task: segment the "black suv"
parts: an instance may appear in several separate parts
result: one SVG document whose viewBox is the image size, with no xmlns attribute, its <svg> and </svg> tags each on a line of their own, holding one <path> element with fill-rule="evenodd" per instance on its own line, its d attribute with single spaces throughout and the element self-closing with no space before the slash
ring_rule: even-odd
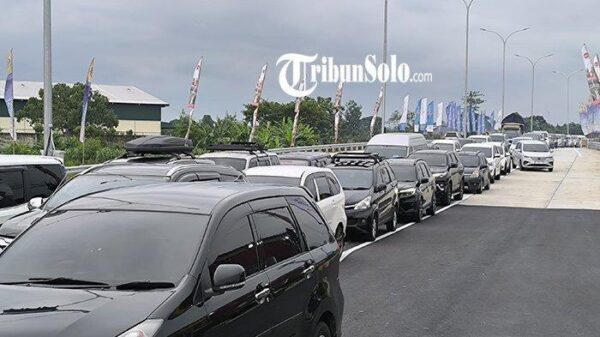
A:
<svg viewBox="0 0 600 337">
<path fill-rule="evenodd" d="M 443 150 L 422 150 L 411 154 L 408 158 L 417 159 L 421 159 L 426 161 L 434 175 L 437 187 L 437 202 L 442 205 L 450 205 L 453 195 L 455 200 L 462 200 L 464 191 L 464 184 L 463 177 L 464 169 L 455 152 L 451 152 Z"/>
<path fill-rule="evenodd" d="M 470 151 L 465 151 L 458 154 L 460 160 L 464 168 L 464 177 L 465 185 L 464 183 L 465 190 L 479 194 L 482 194 L 483 189 L 488 190 L 490 189 L 491 179 L 491 175 L 485 154 L 481 152 Z"/>
<path fill-rule="evenodd" d="M 344 301 L 338 278 L 341 251 L 317 206 L 303 189 L 296 187 L 257 186 L 231 183 L 171 184 L 164 183 L 104 191 L 71 201 L 45 216 L 21 235 L 0 254 L 0 298 L 11 301 L 0 301 L 0 329 L 12 336 L 63 337 L 140 336 L 164 337 L 171 336 L 340 336 Z"/>
<path fill-rule="evenodd" d="M 397 180 L 391 168 L 387 162 L 376 154 L 364 153 L 338 153 L 332 157 L 333 163 L 328 167 L 333 170 L 341 184 L 345 195 L 345 209 L 347 217 L 347 230 L 360 232 L 366 234 L 366 239 L 372 241 L 376 239 L 380 224 L 385 224 L 388 231 L 396 231 L 398 220 L 398 205 L 396 193 Z"/>
<path fill-rule="evenodd" d="M 399 214 L 412 220 L 418 223 L 422 221 L 423 214 L 435 215 L 437 210 L 436 195 L 436 183 L 433 174 L 424 160 L 416 159 L 389 159 L 387 160 L 393 171 L 398 181 L 397 191 L 399 210 Z"/>
</svg>

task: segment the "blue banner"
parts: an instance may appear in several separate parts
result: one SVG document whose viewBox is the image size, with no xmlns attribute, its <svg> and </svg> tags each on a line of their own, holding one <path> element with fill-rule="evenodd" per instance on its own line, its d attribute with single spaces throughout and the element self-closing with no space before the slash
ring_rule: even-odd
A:
<svg viewBox="0 0 600 337">
<path fill-rule="evenodd" d="M 419 126 L 421 107 L 421 103 L 422 99 L 420 99 L 417 101 L 417 105 L 415 109 L 415 112 L 413 120 L 413 131 L 415 132 L 419 132 Z"/>
</svg>

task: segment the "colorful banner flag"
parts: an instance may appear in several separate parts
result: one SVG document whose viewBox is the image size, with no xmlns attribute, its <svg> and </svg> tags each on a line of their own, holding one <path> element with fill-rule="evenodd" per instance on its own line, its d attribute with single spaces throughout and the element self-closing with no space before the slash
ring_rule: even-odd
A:
<svg viewBox="0 0 600 337">
<path fill-rule="evenodd" d="M 481 111 L 479 114 L 478 129 L 478 134 L 483 134 L 485 131 L 485 111 Z"/>
<path fill-rule="evenodd" d="M 292 132 L 291 142 L 290 146 L 295 148 L 296 144 L 295 143 L 297 136 L 299 120 L 300 108 L 301 103 L 304 97 L 297 97 L 296 99 L 294 113 L 295 113 Z M 299 88 L 300 91 L 304 91 L 305 87 L 305 85 L 304 81 L 302 81 Z"/>
<path fill-rule="evenodd" d="M 399 123 L 400 127 L 400 131 L 404 132 L 406 130 L 408 114 L 409 95 L 406 95 L 403 102 L 403 106 L 402 113 Z"/>
<path fill-rule="evenodd" d="M 5 104 L 6 104 L 9 116 L 9 133 L 11 138 L 15 141 L 17 140 L 17 135 L 15 126 L 14 107 L 14 98 L 13 75 L 14 70 L 13 65 L 13 50 L 11 49 L 8 56 L 7 63 L 7 78 L 5 83 L 4 96 Z"/>
<path fill-rule="evenodd" d="M 341 114 L 342 108 L 341 108 L 343 92 L 343 88 L 344 82 L 340 81 L 337 86 L 335 98 L 334 103 L 335 114 L 334 125 L 334 142 L 338 144 L 339 138 L 339 127 L 341 116 Z"/>
<path fill-rule="evenodd" d="M 188 116 L 188 128 L 185 136 L 186 140 L 189 136 L 193 119 L 193 113 L 195 109 L 197 96 L 199 87 L 199 81 L 201 73 L 202 68 L 203 58 L 201 57 L 196 66 L 194 70 L 192 82 L 191 85 L 187 108 L 190 109 Z"/>
<path fill-rule="evenodd" d="M 497 113 L 496 118 L 494 121 L 494 127 L 493 125 L 494 130 L 501 130 L 502 128 L 503 112 L 502 110 L 501 110 Z"/>
<path fill-rule="evenodd" d="M 254 141 L 255 136 L 258 125 L 258 111 L 263 90 L 264 86 L 264 83 L 268 66 L 267 62 L 262 68 L 255 88 L 255 92 L 253 100 L 251 104 L 254 108 L 251 132 L 250 133 L 249 140 L 250 142 Z"/>
<path fill-rule="evenodd" d="M 428 99 L 424 97 L 421 101 L 420 117 L 419 122 L 419 131 L 423 132 L 425 130 L 427 122 L 427 113 Z"/>
<path fill-rule="evenodd" d="M 82 105 L 82 113 L 80 129 L 80 134 L 79 141 L 84 144 L 85 138 L 86 121 L 87 115 L 88 105 L 92 95 L 91 83 L 93 79 L 93 74 L 95 62 L 95 58 L 93 58 L 88 68 L 85 85 L 84 84 L 84 89 Z"/>
<path fill-rule="evenodd" d="M 415 112 L 413 120 L 413 131 L 415 132 L 419 132 L 419 127 L 420 129 L 419 123 L 420 119 L 420 115 L 422 104 L 423 99 L 419 99 L 417 103 L 417 105 L 415 109 Z"/>
<path fill-rule="evenodd" d="M 375 105 L 373 110 L 371 123 L 370 126 L 370 132 L 371 138 L 374 134 L 374 129 L 378 113 L 381 106 L 384 94 L 384 86 L 382 86 L 379 93 L 378 98 Z"/>
<path fill-rule="evenodd" d="M 445 103 L 441 102 L 438 104 L 437 111 L 435 126 L 439 127 L 443 126 L 444 114 L 444 104 Z"/>
<path fill-rule="evenodd" d="M 430 101 L 429 103 L 428 101 L 427 112 L 427 118 L 426 131 L 429 132 L 433 132 L 434 126 L 434 101 Z"/>
<path fill-rule="evenodd" d="M 590 91 L 592 101 L 600 101 L 600 82 L 598 78 L 598 74 L 597 74 L 593 64 L 588 50 L 586 45 L 584 44 L 582 48 L 582 54 L 583 60 L 587 75 L 588 84 Z"/>
</svg>

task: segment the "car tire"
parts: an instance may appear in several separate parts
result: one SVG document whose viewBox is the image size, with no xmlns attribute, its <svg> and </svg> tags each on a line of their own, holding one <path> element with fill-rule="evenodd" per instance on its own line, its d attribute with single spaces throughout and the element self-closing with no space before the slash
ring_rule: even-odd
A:
<svg viewBox="0 0 600 337">
<path fill-rule="evenodd" d="M 443 206 L 447 206 L 450 205 L 452 197 L 452 187 L 451 183 L 447 183 L 449 184 L 446 187 L 446 192 L 444 197 L 441 203 Z"/>
<path fill-rule="evenodd" d="M 396 204 L 394 207 L 392 219 L 386 224 L 386 228 L 388 232 L 393 232 L 397 229 L 398 221 L 398 208 Z"/>
<path fill-rule="evenodd" d="M 507 168 L 507 173 L 510 174 L 512 170 L 512 165 L 509 164 Z M 511 161 L 512 163 L 512 160 Z"/>
<path fill-rule="evenodd" d="M 339 246 L 343 249 L 345 242 L 345 234 L 343 228 L 344 227 L 340 224 L 337 228 L 335 234 L 335 238 L 338 243 Z"/>
<path fill-rule="evenodd" d="M 550 172 L 553 172 L 553 168 L 551 168 L 547 170 Z"/>
<path fill-rule="evenodd" d="M 505 175 L 507 174 L 507 170 L 506 167 L 502 169 L 501 169 L 500 173 L 501 175 Z"/>
<path fill-rule="evenodd" d="M 413 216 L 413 220 L 415 223 L 419 223 L 421 222 L 423 217 L 423 212 L 422 203 L 423 202 L 419 201 L 417 206 L 415 215 Z"/>
<path fill-rule="evenodd" d="M 484 186 L 484 180 L 485 179 L 481 178 L 477 189 L 476 192 L 476 194 L 482 194 Z"/>
<path fill-rule="evenodd" d="M 519 162 L 519 167 L 521 171 L 525 171 L 526 170 L 523 165 L 522 161 Z"/>
<path fill-rule="evenodd" d="M 313 334 L 314 337 L 332 337 L 332 335 L 331 331 L 329 327 L 326 323 L 321 321 L 317 326 L 316 325 L 315 331 Z"/>
<path fill-rule="evenodd" d="M 427 214 L 430 216 L 434 216 L 436 214 L 437 210 L 437 201 L 435 195 L 435 193 L 432 198 L 430 206 L 427 210 Z"/>
<path fill-rule="evenodd" d="M 459 201 L 463 199 L 464 195 L 464 181 L 461 180 L 461 181 L 458 194 L 457 193 L 454 197 L 454 200 Z"/>
<path fill-rule="evenodd" d="M 512 168 L 515 169 L 517 168 L 517 164 L 513 161 L 511 161 L 512 163 Z"/>
<path fill-rule="evenodd" d="M 501 178 L 501 172 L 498 172 L 494 178 L 496 179 L 494 180 L 500 180 Z"/>
<path fill-rule="evenodd" d="M 485 186 L 485 190 L 490 190 L 491 186 L 491 181 L 491 180 L 487 182 L 489 183 Z"/>
<path fill-rule="evenodd" d="M 366 237 L 367 241 L 375 241 L 376 237 L 377 239 L 378 222 L 378 218 L 377 220 L 378 215 L 376 214 L 375 213 L 372 217 L 371 223 L 370 225 L 369 232 Z"/>
</svg>

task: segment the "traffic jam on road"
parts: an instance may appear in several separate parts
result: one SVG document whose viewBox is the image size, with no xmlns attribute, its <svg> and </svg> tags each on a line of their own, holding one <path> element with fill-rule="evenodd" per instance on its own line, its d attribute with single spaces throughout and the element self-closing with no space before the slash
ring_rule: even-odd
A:
<svg viewBox="0 0 600 337">
<path fill-rule="evenodd" d="M 340 260 L 368 244 L 420 222 L 463 199 L 466 193 L 480 194 L 510 175 L 512 169 L 553 171 L 554 158 L 547 141 L 525 137 L 510 141 L 503 134 L 429 141 L 421 134 L 391 133 L 374 136 L 362 152 L 318 153 L 290 153 L 279 156 L 254 143 L 216 145 L 198 158 L 191 153 L 191 141 L 167 136 L 147 136 L 126 144 L 127 155 L 69 176 L 59 160 L 33 156 L 0 156 L 2 202 L 0 212 L 0 297 L 1 315 L 12 316 L 15 320 L 2 320 L 2 336 L 293 336 L 342 336 L 345 296 L 341 285 Z"/>
</svg>

